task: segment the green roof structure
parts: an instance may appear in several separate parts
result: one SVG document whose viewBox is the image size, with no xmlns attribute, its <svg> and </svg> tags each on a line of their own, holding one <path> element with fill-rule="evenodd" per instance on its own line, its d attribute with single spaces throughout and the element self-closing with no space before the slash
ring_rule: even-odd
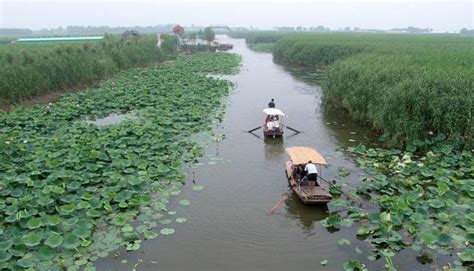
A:
<svg viewBox="0 0 474 271">
<path fill-rule="evenodd" d="M 85 37 L 56 37 L 34 38 L 21 38 L 17 40 L 16 39 L 16 43 L 23 44 L 34 44 L 51 43 L 55 43 L 74 42 L 95 41 L 99 41 L 103 39 L 105 37 L 101 36 L 87 36 Z"/>
</svg>

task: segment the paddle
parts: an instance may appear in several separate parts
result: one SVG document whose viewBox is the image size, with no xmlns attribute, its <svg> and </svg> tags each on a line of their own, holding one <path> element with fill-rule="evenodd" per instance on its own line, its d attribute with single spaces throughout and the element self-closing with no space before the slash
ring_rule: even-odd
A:
<svg viewBox="0 0 474 271">
<path fill-rule="evenodd" d="M 263 127 L 264 126 L 261 126 L 257 127 L 246 132 L 251 133 L 254 131 L 259 129 Z"/>
<path fill-rule="evenodd" d="M 250 132 L 250 134 L 261 140 L 263 140 L 260 136 L 255 134 L 252 132 Z"/>
<path fill-rule="evenodd" d="M 270 214 L 274 214 L 278 208 L 279 210 L 280 206 L 281 208 L 283 203 L 287 198 L 288 200 L 289 195 L 293 192 L 292 191 L 291 189 L 290 191 L 286 192 L 283 196 L 273 207 L 270 211 Z"/>
<path fill-rule="evenodd" d="M 297 133 L 301 133 L 301 131 L 299 131 L 287 125 L 283 125 L 290 130 L 291 130 Z"/>
</svg>

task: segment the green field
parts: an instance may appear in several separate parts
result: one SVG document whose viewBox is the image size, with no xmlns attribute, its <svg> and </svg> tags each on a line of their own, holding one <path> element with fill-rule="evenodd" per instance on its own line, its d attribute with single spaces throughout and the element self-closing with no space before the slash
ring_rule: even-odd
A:
<svg viewBox="0 0 474 271">
<path fill-rule="evenodd" d="M 81 266 L 91 263 L 123 245 L 128 250 L 137 250 L 140 246 L 141 238 L 150 239 L 175 233 L 169 225 L 156 228 L 150 223 L 166 213 L 166 206 L 170 196 L 179 194 L 184 180 L 183 164 L 196 162 L 202 151 L 201 146 L 190 139 L 191 135 L 210 130 L 222 113 L 223 99 L 230 91 L 231 85 L 228 81 L 206 77 L 210 73 L 232 73 L 238 71 L 239 59 L 235 54 L 197 54 L 190 57 L 180 57 L 176 62 L 158 67 L 135 69 L 120 72 L 114 79 L 102 82 L 99 87 L 68 95 L 55 104 L 24 107 L 0 115 L 0 245 L 0 270 L 22 270 L 33 267 L 37 270 L 76 270 Z M 85 121 L 106 116 L 112 113 L 129 113 L 135 117 L 114 125 L 98 126 Z M 189 201 L 183 198 L 179 204 L 188 205 Z M 181 223 L 186 218 L 179 218 L 176 222 Z M 192 190 L 203 189 L 199 186 Z"/>
<path fill-rule="evenodd" d="M 424 139 L 433 134 L 446 134 L 451 138 L 466 139 L 468 144 L 472 144 L 474 100 L 474 55 L 473 38 L 459 36 L 372 34 L 299 34 L 289 35 L 278 40 L 273 49 L 274 58 L 279 62 L 296 65 L 313 66 L 322 65 L 327 66 L 323 83 L 323 92 L 325 100 L 330 104 L 339 106 L 349 111 L 352 117 L 368 124 L 381 133 L 392 143 L 406 143 L 416 139 Z"/>
<path fill-rule="evenodd" d="M 269 52 L 271 53 L 273 49 L 275 43 L 257 43 L 255 44 L 248 44 L 248 47 L 253 50 L 259 52 Z"/>
<path fill-rule="evenodd" d="M 247 44 L 249 48 L 255 51 L 262 52 L 272 52 L 273 47 L 278 40 L 294 32 L 274 31 L 233 31 L 226 34 L 232 38 L 245 39 Z"/>
<path fill-rule="evenodd" d="M 10 105 L 34 97 L 46 94 L 53 91 L 81 84 L 86 84 L 98 79 L 104 78 L 113 74 L 119 70 L 136 66 L 149 64 L 164 60 L 169 53 L 163 51 L 156 47 L 156 38 L 152 36 L 143 36 L 139 38 L 123 39 L 117 36 L 107 36 L 105 40 L 100 42 L 87 42 L 71 44 L 46 44 L 28 45 L 6 44 L 0 46 L 0 92 L 0 105 Z"/>
</svg>

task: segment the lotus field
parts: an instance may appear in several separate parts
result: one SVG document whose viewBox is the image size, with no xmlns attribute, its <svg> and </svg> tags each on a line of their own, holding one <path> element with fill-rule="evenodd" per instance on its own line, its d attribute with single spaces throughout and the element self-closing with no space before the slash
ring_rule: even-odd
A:
<svg viewBox="0 0 474 271">
<path fill-rule="evenodd" d="M 371 244 L 372 249 L 367 258 L 372 261 L 381 258 L 385 258 L 387 270 L 396 270 L 391 259 L 395 254 L 405 249 L 413 250 L 428 261 L 435 262 L 438 257 L 451 257 L 453 270 L 466 270 L 465 267 L 471 267 L 474 260 L 474 251 L 472 247 L 474 240 L 474 207 L 472 203 L 474 196 L 474 159 L 471 151 L 459 151 L 448 142 L 443 134 L 430 140 L 420 141 L 410 145 L 405 150 L 372 148 L 360 145 L 348 149 L 361 168 L 365 169 L 369 175 L 356 189 L 348 192 L 360 202 L 364 199 L 377 203 L 378 211 L 367 209 L 367 206 L 356 206 L 342 197 L 333 201 L 330 205 L 337 208 L 347 208 L 347 214 L 334 214 L 322 221 L 325 227 L 336 229 L 353 226 L 358 228 L 357 236 Z M 333 195 L 339 194 L 338 190 L 332 190 Z M 353 261 L 355 265 L 361 266 L 361 262 Z"/>
<path fill-rule="evenodd" d="M 137 250 L 142 240 L 175 233 L 172 225 L 157 226 L 156 220 L 167 213 L 167 203 L 170 196 L 179 195 L 185 177 L 183 164 L 194 162 L 201 154 L 201 146 L 190 139 L 190 135 L 210 130 L 222 113 L 222 98 L 228 94 L 232 86 L 228 81 L 206 77 L 210 73 L 228 74 L 238 71 L 239 57 L 231 54 L 210 54 L 204 53 L 186 57 L 179 57 L 175 62 L 158 67 L 136 69 L 120 72 L 114 79 L 105 81 L 98 87 L 66 96 L 56 103 L 20 108 L 0 116 L 0 270 L 22 270 L 34 267 L 34 270 L 76 270 L 85 265 L 85 270 L 95 270 L 91 263 L 123 245 L 128 250 Z M 86 121 L 107 116 L 113 113 L 126 113 L 133 116 L 114 125 L 98 126 Z M 190 204 L 188 199 L 179 199 L 182 205 Z M 176 223 L 184 223 L 187 218 L 177 218 Z M 163 219 L 161 225 L 169 224 L 169 219 Z M 194 190 L 203 189 L 197 185 Z"/>
</svg>

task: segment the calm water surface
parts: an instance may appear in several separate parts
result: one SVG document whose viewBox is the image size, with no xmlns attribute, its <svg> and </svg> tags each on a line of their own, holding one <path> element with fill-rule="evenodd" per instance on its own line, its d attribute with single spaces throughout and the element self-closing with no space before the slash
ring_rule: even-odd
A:
<svg viewBox="0 0 474 271">
<path fill-rule="evenodd" d="M 202 192 L 191 191 L 192 174 L 190 169 L 188 182 L 182 194 L 172 199 L 169 209 L 177 211 L 176 217 L 187 217 L 187 223 L 166 225 L 176 229 L 176 234 L 171 236 L 161 236 L 156 239 L 144 242 L 139 252 L 122 252 L 116 259 L 110 258 L 99 261 L 96 266 L 98 270 L 195 270 L 342 270 L 343 262 L 350 259 L 359 259 L 372 270 L 383 270 L 383 261 L 371 262 L 365 259 L 369 250 L 365 243 L 354 238 L 356 229 L 345 228 L 333 233 L 329 232 L 318 222 L 327 216 L 327 208 L 303 206 L 295 196 L 290 197 L 274 215 L 269 215 L 269 211 L 288 189 L 283 165 L 287 159 L 285 148 L 292 146 L 309 146 L 318 150 L 327 158 L 329 166 L 321 172 L 325 179 L 336 179 L 340 166 L 349 169 L 351 174 L 341 180 L 349 185 L 354 185 L 363 177 L 363 172 L 355 167 L 353 160 L 338 149 L 351 145 L 372 140 L 369 130 L 349 121 L 345 115 L 337 112 L 324 112 L 321 107 L 321 90 L 317 83 L 304 79 L 313 71 L 289 70 L 273 62 L 271 54 L 254 52 L 248 49 L 243 40 L 228 40 L 234 44 L 233 52 L 241 55 L 243 64 L 240 74 L 227 78 L 237 85 L 228 99 L 225 120 L 215 131 L 226 136 L 222 141 L 210 145 L 203 160 L 203 165 L 194 170 L 195 182 L 206 187 Z M 266 141 L 244 132 L 260 125 L 264 117 L 262 111 L 273 97 L 278 108 L 287 114 L 286 124 L 304 132 L 295 136 L 287 129 L 283 139 Z M 413 270 L 430 269 L 417 263 L 414 255 L 404 251 L 393 261 L 403 270 Z M 192 205 L 184 207 L 176 204 L 182 198 L 191 199 Z M 343 238 L 351 240 L 351 245 L 338 245 L 337 241 Z M 319 262 L 325 258 L 329 261 L 324 268 Z M 257 130 L 256 134 L 261 137 L 262 131 Z M 120 262 L 124 259 L 128 260 L 125 265 Z M 362 253 L 355 252 L 357 247 Z"/>
</svg>

